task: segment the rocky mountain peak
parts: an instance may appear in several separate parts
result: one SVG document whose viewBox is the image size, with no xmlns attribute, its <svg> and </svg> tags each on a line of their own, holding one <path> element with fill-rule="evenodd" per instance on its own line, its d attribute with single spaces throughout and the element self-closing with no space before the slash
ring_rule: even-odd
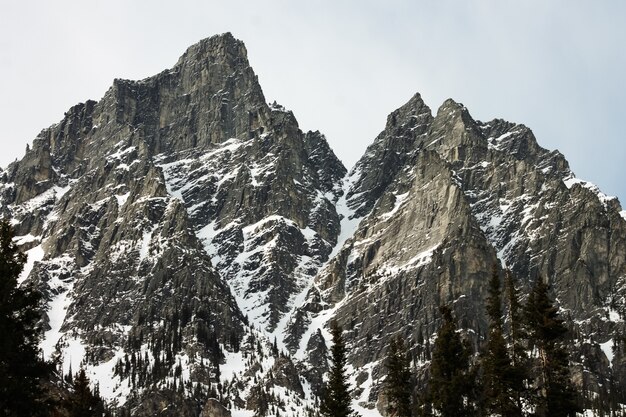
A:
<svg viewBox="0 0 626 417">
<path fill-rule="evenodd" d="M 430 108 L 425 104 L 420 94 L 416 93 L 407 103 L 388 115 L 385 131 L 392 132 L 396 129 L 401 128 L 414 128 L 430 120 L 431 113 Z"/>
<path fill-rule="evenodd" d="M 344 329 L 356 409 L 368 416 L 382 397 L 383 361 L 391 335 L 403 337 L 411 351 L 420 381 L 427 375 L 432 343 L 440 321 L 438 305 L 451 304 L 468 339 L 478 348 L 488 327 L 483 307 L 492 266 L 506 263 L 518 278 L 522 294 L 538 276 L 547 280 L 573 331 L 572 349 L 584 353 L 572 363 L 581 384 L 600 394 L 609 381 L 625 380 L 626 362 L 624 354 L 605 355 L 624 331 L 626 308 L 626 223 L 619 202 L 574 176 L 562 154 L 542 148 L 528 127 L 498 119 L 486 123 L 474 119 L 461 103 L 447 99 L 434 115 L 418 93 L 388 116 L 384 128 L 349 174 L 319 131 L 301 132 L 294 114 L 276 103 L 268 105 L 241 42 L 228 33 L 205 39 L 190 47 L 173 68 L 139 81 L 117 79 L 102 99 L 73 106 L 60 122 L 42 131 L 24 157 L 0 173 L 0 213 L 12 217 L 20 247 L 30 256 L 21 280 L 31 280 L 43 291 L 45 307 L 43 351 L 64 373 L 84 367 L 109 402 L 140 416 L 152 415 L 167 400 L 169 415 L 192 417 L 214 413 L 241 415 L 272 400 L 277 413 L 294 417 L 314 408 L 328 365 L 328 322 L 335 318 Z"/>
<path fill-rule="evenodd" d="M 243 42 L 235 38 L 230 32 L 217 35 L 203 39 L 188 48 L 179 59 L 174 68 L 190 65 L 197 63 L 209 66 L 219 63 L 227 65 L 233 68 L 242 68 L 249 67 L 247 56 L 247 50 Z"/>
<path fill-rule="evenodd" d="M 348 191 L 348 204 L 354 211 L 354 216 L 361 217 L 371 210 L 375 202 L 390 183 L 398 172 L 412 158 L 414 151 L 422 145 L 433 119 L 430 108 L 423 101 L 418 92 L 406 103 L 388 116 L 385 128 L 367 149 L 365 154 L 357 163 L 351 174 L 353 178 L 353 185 Z"/>
</svg>

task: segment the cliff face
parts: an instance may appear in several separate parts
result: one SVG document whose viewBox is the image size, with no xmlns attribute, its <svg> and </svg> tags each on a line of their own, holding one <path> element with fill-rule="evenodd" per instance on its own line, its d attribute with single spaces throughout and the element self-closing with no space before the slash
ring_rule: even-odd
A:
<svg viewBox="0 0 626 417">
<path fill-rule="evenodd" d="M 578 383 L 601 393 L 609 380 L 626 381 L 626 360 L 622 352 L 606 353 L 624 327 L 626 284 L 626 226 L 618 200 L 604 196 L 596 187 L 575 178 L 562 154 L 541 149 L 529 128 L 497 119 L 487 123 L 474 120 L 463 106 L 448 99 L 434 116 L 418 94 L 389 116 L 385 128 L 349 174 L 319 132 L 301 132 L 294 115 L 277 104 L 267 105 L 242 43 L 226 33 L 202 41 L 188 49 L 173 68 L 143 81 L 117 80 L 101 100 L 73 106 L 60 123 L 42 131 L 24 157 L 0 173 L 0 213 L 11 216 L 22 248 L 30 258 L 22 279 L 34 280 L 46 295 L 43 352 L 66 373 L 83 365 L 106 399 L 139 415 L 150 415 L 163 404 L 171 402 L 170 414 L 195 416 L 274 406 L 281 414 L 300 415 L 313 407 L 327 364 L 328 321 L 335 317 L 346 331 L 356 406 L 374 407 L 384 372 L 381 362 L 391 335 L 402 334 L 410 345 L 420 376 L 428 364 L 428 347 L 439 324 L 438 305 L 451 304 L 476 346 L 487 329 L 483 305 L 492 265 L 507 264 L 525 290 L 538 275 L 547 280 L 572 331 L 573 370 Z"/>
<path fill-rule="evenodd" d="M 448 99 L 439 109 L 434 119 L 416 96 L 389 116 L 387 126 L 350 174 L 347 205 L 351 210 L 347 216 L 360 219 L 354 233 L 317 277 L 318 290 L 310 292 L 309 299 L 333 307 L 333 314 L 348 331 L 353 365 L 367 371 L 361 378 L 360 401 L 374 403 L 379 393 L 377 384 L 383 372 L 379 362 L 384 356 L 390 335 L 401 334 L 408 342 L 419 368 L 427 367 L 426 347 L 439 326 L 438 305 L 451 304 L 476 348 L 487 331 L 484 307 L 487 280 L 493 264 L 508 266 L 518 278 L 524 295 L 538 276 L 548 281 L 562 314 L 571 328 L 573 373 L 578 383 L 599 392 L 605 391 L 609 380 L 624 380 L 623 353 L 610 350 L 624 326 L 625 226 L 618 200 L 604 195 L 595 186 L 575 178 L 563 156 L 558 151 L 550 152 L 540 147 L 528 127 L 498 120 L 485 123 L 474 120 L 464 106 Z M 315 314 L 308 314 L 308 322 L 317 325 Z M 391 170 L 384 162 L 392 158 Z"/>
</svg>

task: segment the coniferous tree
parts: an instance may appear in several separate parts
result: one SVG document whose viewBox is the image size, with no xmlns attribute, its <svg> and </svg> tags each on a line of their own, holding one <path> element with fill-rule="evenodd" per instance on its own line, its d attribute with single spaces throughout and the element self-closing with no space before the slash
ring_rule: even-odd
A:
<svg viewBox="0 0 626 417">
<path fill-rule="evenodd" d="M 342 335 L 342 329 L 334 319 L 331 323 L 331 332 L 333 344 L 331 351 L 331 357 L 332 363 L 329 374 L 329 379 L 324 388 L 321 399 L 320 410 L 322 416 L 329 417 L 344 417 L 353 416 L 354 412 L 351 406 L 351 400 L 349 386 L 346 371 L 346 350 Z"/>
<path fill-rule="evenodd" d="M 483 381 L 483 393 L 484 407 L 489 415 L 513 417 L 522 415 L 522 409 L 515 400 L 515 386 L 516 380 L 503 332 L 503 322 L 502 318 L 500 278 L 497 266 L 494 265 L 493 272 L 489 284 L 489 290 L 486 302 L 486 309 L 489 322 L 488 338 L 485 351 L 482 357 Z"/>
<path fill-rule="evenodd" d="M 385 387 L 388 399 L 388 415 L 394 417 L 411 417 L 411 399 L 412 391 L 410 365 L 410 358 L 408 353 L 400 336 L 396 338 L 392 338 L 389 345 L 386 362 L 387 372 L 387 376 L 385 380 Z"/>
<path fill-rule="evenodd" d="M 18 278 L 23 269 L 26 258 L 18 249 L 13 241 L 14 235 L 13 229 L 5 219 L 0 224 L 0 390 L 0 416 L 30 416 L 45 415 L 46 408 L 42 401 L 42 390 L 39 380 L 49 374 L 50 369 L 41 359 L 38 344 L 40 335 L 36 327 L 39 316 L 37 308 L 41 295 L 31 287 L 18 285 Z"/>
<path fill-rule="evenodd" d="M 441 305 L 440 310 L 443 318 L 443 322 L 437 334 L 433 350 L 430 370 L 429 391 L 426 400 L 426 407 L 430 406 L 437 415 L 444 417 L 462 417 L 475 415 L 475 380 L 473 372 L 470 366 L 471 348 L 468 343 L 462 340 L 457 330 L 457 326 L 450 307 Z"/>
<path fill-rule="evenodd" d="M 99 389 L 96 389 L 96 392 L 92 392 L 89 386 L 89 380 L 83 368 L 81 368 L 74 378 L 73 387 L 73 393 L 69 400 L 69 405 L 70 417 L 101 417 L 104 415 L 108 415 L 106 411 L 103 403 L 99 395 Z"/>
<path fill-rule="evenodd" d="M 579 410 L 576 393 L 571 384 L 568 364 L 569 360 L 564 341 L 567 331 L 566 327 L 558 316 L 558 311 L 548 295 L 548 287 L 541 278 L 538 278 L 529 296 L 525 311 L 525 315 L 529 336 L 537 353 L 538 363 L 538 372 L 536 383 L 539 398 L 537 402 L 537 416 L 566 417 L 574 416 Z"/>
<path fill-rule="evenodd" d="M 508 336 L 509 348 L 509 352 L 511 360 L 511 376 L 510 374 L 514 400 L 520 410 L 524 410 L 524 404 L 531 403 L 530 393 L 526 387 L 531 385 L 532 382 L 529 370 L 529 359 L 527 353 L 526 346 L 527 336 L 523 325 L 522 306 L 519 300 L 519 291 L 516 286 L 514 277 L 512 272 L 507 268 L 505 278 L 506 295 L 508 302 L 509 326 Z"/>
</svg>

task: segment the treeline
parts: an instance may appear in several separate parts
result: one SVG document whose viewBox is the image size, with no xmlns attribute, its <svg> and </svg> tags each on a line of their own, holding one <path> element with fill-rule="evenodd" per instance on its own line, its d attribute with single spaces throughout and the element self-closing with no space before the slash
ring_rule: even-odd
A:
<svg viewBox="0 0 626 417">
<path fill-rule="evenodd" d="M 624 401 L 615 394 L 603 404 L 599 404 L 592 398 L 585 398 L 578 394 L 571 379 L 568 352 L 568 329 L 549 295 L 549 286 L 541 279 L 536 280 L 525 304 L 520 303 L 519 290 L 509 270 L 502 279 L 495 266 L 489 282 L 488 296 L 485 301 L 485 309 L 489 324 L 487 336 L 479 352 L 474 352 L 468 339 L 462 337 L 451 308 L 447 306 L 440 306 L 441 322 L 430 355 L 430 365 L 425 380 L 418 382 L 411 366 L 411 356 L 401 337 L 390 339 L 385 360 L 386 375 L 383 396 L 387 415 L 395 417 L 425 417 L 430 416 L 453 417 L 495 416 L 512 417 L 573 417 L 585 408 L 596 408 L 603 414 L 614 416 L 623 415 L 619 403 Z M 321 413 L 324 417 L 357 415 L 350 406 L 349 386 L 345 369 L 345 346 L 337 322 L 331 325 L 334 345 L 341 348 L 333 348 L 332 355 L 333 367 L 323 395 Z"/>
<path fill-rule="evenodd" d="M 440 308 L 443 322 L 437 334 L 432 356 L 428 384 L 418 398 L 416 414 L 423 416 L 435 415 L 448 416 L 505 416 L 570 417 L 581 411 L 580 402 L 570 378 L 568 356 L 564 341 L 567 330 L 548 294 L 548 287 L 540 278 L 536 281 L 525 305 L 521 305 L 518 292 L 511 273 L 507 272 L 505 281 L 506 297 L 502 296 L 499 273 L 494 267 L 485 304 L 489 326 L 487 338 L 476 361 L 469 343 L 462 339 L 450 308 L 446 306 Z M 507 298 L 508 324 L 505 332 L 503 317 L 503 298 Z"/>
</svg>

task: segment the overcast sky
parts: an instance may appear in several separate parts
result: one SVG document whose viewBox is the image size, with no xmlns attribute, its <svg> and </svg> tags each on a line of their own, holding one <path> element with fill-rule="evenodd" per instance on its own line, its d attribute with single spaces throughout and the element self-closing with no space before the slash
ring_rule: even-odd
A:
<svg viewBox="0 0 626 417">
<path fill-rule="evenodd" d="M 419 91 L 434 113 L 448 96 L 466 105 L 475 119 L 501 118 L 531 126 L 541 146 L 563 152 L 577 176 L 595 183 L 607 194 L 617 195 L 626 203 L 626 139 L 623 126 L 626 119 L 626 2 L 616 0 L 596 1 L 521 1 L 407 0 L 255 1 L 55 0 L 0 0 L 0 167 L 23 155 L 26 144 L 32 141 L 41 129 L 61 120 L 64 112 L 75 103 L 101 98 L 115 78 L 142 79 L 174 65 L 186 48 L 200 39 L 228 31 L 246 43 L 251 63 L 257 74 L 268 101 L 276 101 L 293 111 L 303 130 L 321 130 L 345 165 L 350 168 L 383 128 L 387 115 Z"/>
</svg>

